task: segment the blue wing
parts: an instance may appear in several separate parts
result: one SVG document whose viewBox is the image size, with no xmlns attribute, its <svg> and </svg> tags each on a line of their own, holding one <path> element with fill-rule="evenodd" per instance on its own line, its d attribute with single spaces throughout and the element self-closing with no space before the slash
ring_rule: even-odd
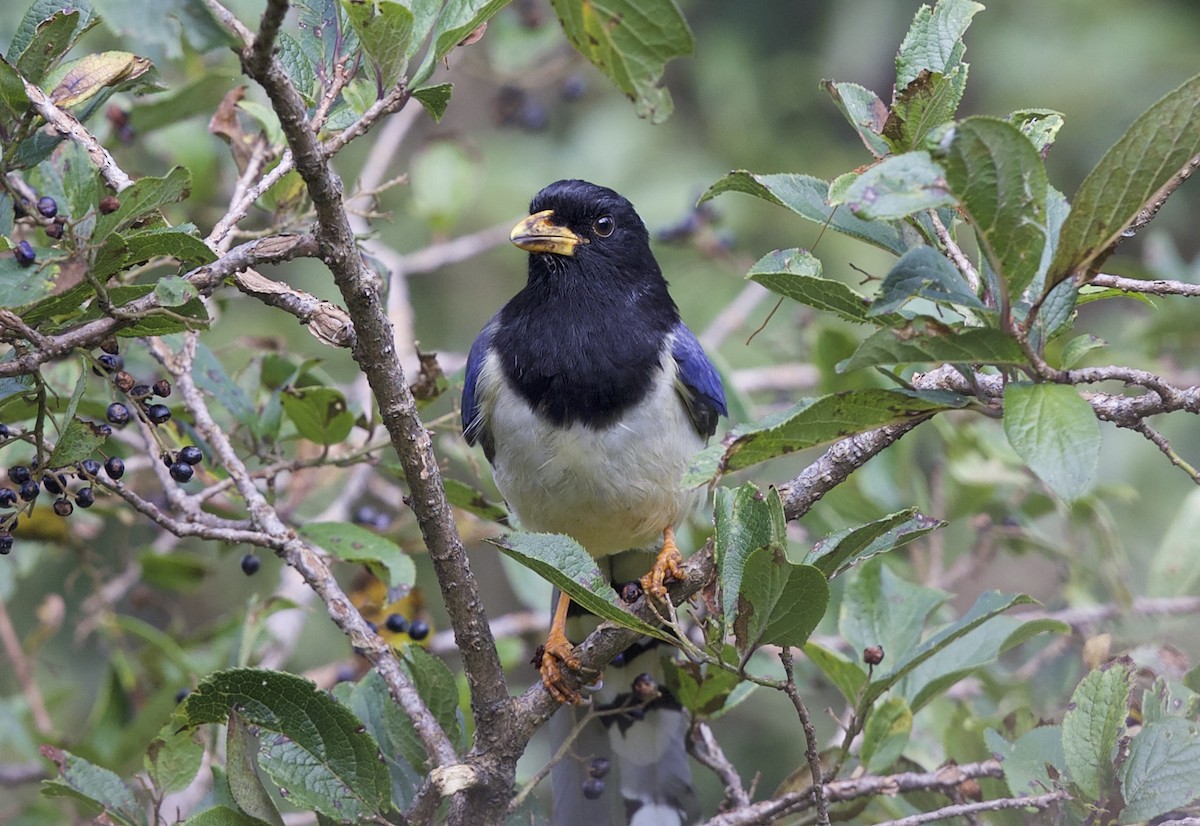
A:
<svg viewBox="0 0 1200 826">
<path fill-rule="evenodd" d="M 687 326 L 680 322 L 675 326 L 672 347 L 672 354 L 678 366 L 677 382 L 680 386 L 680 393 L 688 409 L 697 432 L 706 437 L 710 437 L 715 433 L 718 417 L 728 413 L 721 379 L 715 368 L 709 360 L 697 338 Z"/>
<path fill-rule="evenodd" d="M 483 415 L 478 396 L 480 374 L 489 351 L 495 324 L 494 318 L 481 332 L 472 344 L 467 361 L 461 409 L 463 434 L 468 444 L 473 445 L 480 441 L 484 446 L 485 452 L 490 462 L 492 454 L 492 439 Z"/>
</svg>

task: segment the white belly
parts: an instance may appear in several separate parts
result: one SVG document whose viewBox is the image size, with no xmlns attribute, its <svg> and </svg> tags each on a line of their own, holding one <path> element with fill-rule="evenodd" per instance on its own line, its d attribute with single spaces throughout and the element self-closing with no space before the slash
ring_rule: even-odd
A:
<svg viewBox="0 0 1200 826">
<path fill-rule="evenodd" d="M 494 481 L 526 531 L 569 534 L 595 557 L 652 545 L 667 527 L 674 526 L 703 500 L 703 489 L 685 491 L 678 484 L 691 459 L 704 445 L 674 387 L 675 361 L 664 353 L 663 368 L 670 380 L 657 382 L 649 395 L 622 417 L 622 421 L 600 431 L 576 424 L 562 430 L 536 417 L 514 392 L 486 392 L 482 400 L 495 442 Z M 480 383 L 498 391 L 502 372 L 492 356 L 485 366 Z"/>
</svg>

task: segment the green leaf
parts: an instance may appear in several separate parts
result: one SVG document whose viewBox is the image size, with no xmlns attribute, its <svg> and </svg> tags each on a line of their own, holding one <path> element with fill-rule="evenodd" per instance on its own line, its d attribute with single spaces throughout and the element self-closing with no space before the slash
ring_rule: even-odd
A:
<svg viewBox="0 0 1200 826">
<path fill-rule="evenodd" d="M 164 276 L 154 283 L 154 294 L 162 307 L 177 307 L 183 305 L 198 297 L 198 291 L 190 282 L 180 276 Z"/>
<path fill-rule="evenodd" d="M 157 228 L 141 231 L 121 234 L 109 238 L 120 237 L 125 244 L 126 253 L 122 268 L 138 265 L 159 257 L 169 257 L 178 261 L 185 267 L 191 269 L 216 260 L 216 256 L 203 240 L 179 228 Z"/>
<path fill-rule="evenodd" d="M 727 702 L 742 681 L 737 674 L 724 668 L 665 660 L 663 663 L 667 685 L 683 707 L 696 714 L 711 717 L 727 709 Z M 731 656 L 736 656 L 736 652 L 729 652 Z"/>
<path fill-rule="evenodd" d="M 64 0 L 35 0 L 29 6 L 15 32 L 5 55 L 7 62 L 14 65 L 33 42 L 42 24 L 57 15 L 64 13 Z M 80 15 L 76 21 L 77 31 L 76 39 L 99 21 L 92 12 L 89 0 L 71 0 L 69 4 L 71 11 L 78 11 Z"/>
<path fill-rule="evenodd" d="M 1066 763 L 1062 745 L 1062 734 L 1060 726 L 1041 726 L 1025 733 L 1011 744 L 992 728 L 984 731 L 985 746 L 1003 763 L 1005 782 L 1013 796 L 1032 796 L 1048 793 L 1060 786 L 1056 779 L 1066 773 Z"/>
<path fill-rule="evenodd" d="M 923 6 L 919 8 L 896 56 L 897 88 L 904 89 L 924 71 L 947 73 L 960 63 L 965 49 L 962 38 L 974 15 L 984 8 L 981 4 L 965 0 L 940 0 L 933 7 Z"/>
<path fill-rule="evenodd" d="M 444 478 L 446 496 L 449 503 L 483 519 L 507 526 L 509 519 L 509 513 L 502 503 L 497 503 L 490 500 L 480 491 L 456 479 Z"/>
<path fill-rule="evenodd" d="M 45 79 L 51 101 L 61 108 L 68 108 L 78 106 L 107 90 L 114 91 L 151 82 L 154 76 L 152 63 L 148 59 L 123 51 L 108 51 L 84 55 L 60 66 Z M 140 83 L 133 83 L 149 73 L 149 77 Z"/>
<path fill-rule="evenodd" d="M 1033 145 L 1040 155 L 1044 157 L 1053 144 L 1058 132 L 1066 121 L 1061 113 L 1048 109 L 1031 108 L 1014 111 L 1005 120 L 1017 127 L 1020 131 Z"/>
<path fill-rule="evenodd" d="M 201 769 L 204 751 L 193 732 L 179 732 L 167 724 L 149 744 L 144 759 L 144 767 L 153 781 L 156 791 L 162 794 L 168 794 L 186 789 Z"/>
<path fill-rule="evenodd" d="M 859 526 L 841 530 L 829 535 L 815 544 L 802 561 L 817 567 L 829 579 L 839 576 L 855 565 L 877 555 L 893 550 L 946 525 L 944 521 L 921 514 L 914 507 Z"/>
<path fill-rule="evenodd" d="M 47 249 L 34 248 L 38 259 L 36 264 L 25 267 L 16 262 L 14 254 L 6 252 L 0 253 L 0 307 L 9 308 L 20 308 L 41 300 L 52 293 L 60 271 L 59 265 L 44 257 L 58 254 Z"/>
<path fill-rule="evenodd" d="M 848 320 L 861 323 L 867 320 L 868 299 L 841 282 L 821 277 L 821 262 L 806 250 L 793 248 L 773 251 L 764 256 L 748 271 L 746 278 L 762 285 L 772 291 L 803 304 L 825 311 L 832 312 Z"/>
<path fill-rule="evenodd" d="M 260 413 L 247 395 L 228 373 L 223 364 L 207 346 L 201 342 L 197 348 L 194 371 L 197 384 L 200 389 L 214 398 L 242 425 L 252 429 L 258 425 Z"/>
<path fill-rule="evenodd" d="M 49 460 L 49 467 L 61 467 L 74 464 L 94 455 L 107 438 L 96 424 L 73 416 L 60 435 Z"/>
<path fill-rule="evenodd" d="M 868 772 L 875 774 L 885 774 L 899 758 L 908 742 L 911 734 L 913 712 L 903 698 L 893 697 L 873 707 L 863 729 L 860 759 Z"/>
<path fill-rule="evenodd" d="M 149 216 L 156 217 L 160 208 L 188 198 L 191 185 L 191 174 L 185 167 L 177 166 L 162 178 L 150 177 L 141 178 L 119 194 L 120 206 L 113 213 L 99 216 L 92 238 L 97 242 L 104 240 L 112 233 L 125 228 L 142 218 Z"/>
<path fill-rule="evenodd" d="M 219 805 L 194 815 L 184 821 L 184 826 L 263 826 L 263 821 L 259 820 L 227 806 Z"/>
<path fill-rule="evenodd" d="M 1081 496 L 1092 487 L 1098 463 L 1100 447 L 1100 429 L 1094 411 L 1072 385 L 1020 383 L 1007 383 L 1004 394 L 1004 428 L 1010 444 L 1035 474 L 1062 498 L 1071 501 Z"/>
<path fill-rule="evenodd" d="M 432 42 L 434 46 L 427 54 L 420 69 L 412 79 L 414 85 L 425 81 L 438 61 L 444 57 L 501 9 L 508 4 L 508 0 L 448 0 L 433 30 Z"/>
<path fill-rule="evenodd" d="M 853 703 L 857 702 L 860 693 L 867 682 L 867 674 L 857 663 L 810 640 L 804 646 L 805 655 L 825 674 L 848 702 Z"/>
<path fill-rule="evenodd" d="M 413 12 L 403 4 L 389 0 L 342 0 L 343 7 L 365 53 L 375 66 L 378 76 L 378 87 L 384 90 L 390 89 L 398 83 L 407 67 L 408 49 L 413 35 L 414 23 Z"/>
<path fill-rule="evenodd" d="M 1151 561 L 1146 594 L 1152 596 L 1171 597 L 1195 594 L 1200 578 L 1200 490 L 1192 490 L 1183 499 L 1170 524 L 1167 528 Z"/>
<path fill-rule="evenodd" d="M 1141 211 L 1200 150 L 1200 74 L 1169 93 L 1139 117 L 1085 178 L 1074 197 L 1070 213 L 1061 230 L 1058 246 L 1047 277 L 1046 290 L 1075 273 L 1087 275 L 1095 272 Z"/>
<path fill-rule="evenodd" d="M 1072 339 L 1064 346 L 1060 360 L 1062 369 L 1069 369 L 1075 365 L 1090 352 L 1106 347 L 1108 343 L 1104 340 L 1092 334 L 1083 334 Z"/>
<path fill-rule="evenodd" d="M 567 595 L 584 609 L 602 618 L 643 634 L 671 642 L 671 636 L 629 613 L 619 602 L 612 586 L 604 577 L 587 551 L 572 538 L 557 534 L 511 533 L 504 536 L 488 540 L 504 553 L 537 573 Z"/>
<path fill-rule="evenodd" d="M 1122 796 L 1126 804 L 1118 822 L 1125 824 L 1151 820 L 1195 801 L 1200 793 L 1200 725 L 1193 721 L 1177 717 L 1168 717 L 1145 725 L 1131 740 L 1128 755 L 1119 770 Z"/>
<path fill-rule="evenodd" d="M 375 576 L 392 588 L 411 587 L 415 582 L 415 567 L 411 558 L 393 541 L 355 524 L 340 522 L 318 522 L 301 525 L 298 529 L 299 535 L 322 548 L 342 561 L 367 565 Z"/>
<path fill-rule="evenodd" d="M 888 143 L 882 136 L 883 127 L 888 117 L 888 108 L 873 91 L 853 83 L 824 80 L 820 85 L 830 96 L 835 104 L 855 130 L 869 151 L 877 158 L 881 158 L 890 153 L 891 149 Z"/>
<path fill-rule="evenodd" d="M 673 0 L 550 0 L 569 42 L 634 102 L 639 116 L 648 118 L 655 123 L 665 120 L 671 113 L 673 106 L 669 92 L 660 84 L 664 67 L 671 59 L 693 53 L 694 41 L 686 21 Z"/>
<path fill-rule="evenodd" d="M 776 554 L 782 554 L 786 544 L 786 521 L 778 492 L 772 487 L 763 495 L 753 483 L 747 483 L 736 489 L 718 488 L 715 493 L 714 516 L 714 537 L 715 559 L 721 592 L 721 610 L 723 626 L 728 634 L 739 611 L 739 600 L 743 591 L 743 578 L 751 556 L 764 548 L 770 551 L 768 565 Z"/>
<path fill-rule="evenodd" d="M 343 392 L 335 387 L 308 386 L 303 388 L 287 387 L 283 389 L 280 399 L 283 409 L 301 436 L 316 443 L 328 446 L 339 443 L 346 438 L 354 427 L 355 416 L 348 407 Z"/>
<path fill-rule="evenodd" d="M 294 773 L 286 785 L 289 800 L 299 806 L 312 808 L 341 823 L 375 819 L 391 811 L 389 774 L 380 757 L 377 744 L 350 710 L 303 678 L 280 672 L 252 669 L 233 669 L 210 675 L 179 705 L 174 718 L 178 725 L 192 727 L 207 723 L 223 723 L 234 710 L 249 723 L 282 736 L 294 747 L 289 755 Z M 271 760 L 267 771 L 279 771 L 284 766 Z M 267 738 L 264 746 L 280 742 L 280 738 Z"/>
<path fill-rule="evenodd" d="M 92 0 L 106 27 L 115 34 L 146 45 L 161 47 L 168 58 L 177 59 L 183 55 L 183 41 L 200 52 L 216 49 L 241 46 L 215 19 L 203 0 Z M 156 21 L 154 26 L 145 25 L 148 20 Z"/>
<path fill-rule="evenodd" d="M 270 826 L 284 826 L 282 818 L 259 774 L 256 756 L 260 746 L 258 737 L 234 709 L 229 714 L 226 735 L 226 756 L 225 767 L 229 792 L 241 811 Z"/>
<path fill-rule="evenodd" d="M 341 682 L 333 690 L 336 698 L 354 712 L 377 742 L 391 775 L 393 800 L 398 806 L 408 803 L 419 789 L 420 781 L 413 766 L 422 766 L 427 760 L 425 749 L 411 721 L 390 695 L 382 676 L 372 668 L 357 683 Z M 450 691 L 449 696 L 456 697 L 457 691 Z M 439 699 L 435 694 L 430 700 Z"/>
<path fill-rule="evenodd" d="M 946 72 L 924 70 L 896 95 L 889 115 L 883 129 L 883 134 L 892 150 L 899 153 L 907 152 L 927 144 L 928 133 L 952 120 L 963 94 L 968 72 L 968 65 L 962 62 Z"/>
<path fill-rule="evenodd" d="M 931 246 L 918 245 L 906 252 L 893 266 L 880 286 L 879 292 L 870 307 L 868 316 L 876 316 L 897 311 L 912 299 L 921 298 L 931 301 L 966 307 L 978 311 L 984 311 L 985 307 L 975 294 L 968 289 L 961 272 L 942 254 Z"/>
<path fill-rule="evenodd" d="M 899 662 L 919 645 L 925 621 L 933 611 L 949 599 L 948 593 L 914 584 L 900 578 L 879 558 L 860 567 L 847 584 L 839 615 L 839 632 L 856 654 L 873 645 L 882 647 L 884 654 L 883 667 Z"/>
<path fill-rule="evenodd" d="M 869 221 L 901 219 L 925 210 L 954 206 L 956 202 L 948 187 L 945 172 L 926 151 L 915 151 L 889 157 L 870 167 L 856 178 L 845 191 L 844 201 L 855 216 Z"/>
<path fill-rule="evenodd" d="M 974 228 L 993 269 L 1002 277 L 1010 301 L 1015 301 L 1035 277 L 1046 242 L 1046 205 L 1048 185 L 1043 162 L 1032 144 L 1016 127 L 1002 120 L 980 117 L 971 117 L 958 123 L 942 160 L 948 182 Z"/>
<path fill-rule="evenodd" d="M 42 794 L 49 797 L 67 796 L 91 803 L 99 807 L 115 822 L 129 826 L 138 826 L 143 820 L 140 806 L 132 791 L 117 774 L 64 750 L 51 746 L 42 746 L 42 753 L 58 766 L 58 776 L 42 782 Z"/>
<path fill-rule="evenodd" d="M 697 486 L 719 476 L 763 461 L 824 444 L 878 427 L 945 410 L 964 407 L 968 400 L 948 393 L 933 393 L 898 390 L 867 389 L 842 392 L 815 398 L 804 399 L 791 408 L 768 416 L 754 423 L 735 426 L 721 443 L 706 448 L 695 457 L 682 483 L 686 487 Z"/>
<path fill-rule="evenodd" d="M 459 695 L 455 676 L 441 659 L 419 645 L 411 645 L 403 649 L 403 664 L 422 698 L 438 723 L 452 743 L 462 745 L 461 721 L 459 710 Z M 412 765 L 421 766 L 423 762 L 419 760 Z"/>
<path fill-rule="evenodd" d="M 1075 689 L 1062 722 L 1062 738 L 1065 761 L 1072 781 L 1093 801 L 1115 790 L 1114 752 L 1124 731 L 1135 676 L 1132 662 L 1126 657 L 1106 663 L 1086 676 Z"/>
<path fill-rule="evenodd" d="M 802 647 L 824 616 L 829 600 L 829 585 L 823 573 L 817 568 L 807 565 L 794 565 L 785 563 L 783 567 L 788 574 L 782 589 L 774 600 L 759 638 L 760 644 Z M 767 601 L 755 603 L 756 610 L 766 613 Z"/>
<path fill-rule="evenodd" d="M 22 118 L 30 106 L 30 101 L 25 91 L 22 79 L 16 69 L 7 60 L 0 60 L 0 102 L 3 106 L 6 119 L 12 121 L 17 121 Z"/>
<path fill-rule="evenodd" d="M 899 228 L 884 222 L 866 221 L 853 215 L 848 209 L 832 206 L 829 202 L 830 186 L 828 182 L 810 176 L 787 173 L 761 175 L 744 170 L 734 170 L 715 182 L 699 199 L 700 204 L 724 192 L 738 192 L 750 195 L 786 208 L 806 219 L 899 255 L 908 248 Z"/>
<path fill-rule="evenodd" d="M 441 83 L 416 89 L 412 93 L 412 97 L 422 104 L 435 122 L 439 122 L 447 109 L 453 88 L 453 83 Z"/>
<path fill-rule="evenodd" d="M 1007 365 L 1022 365 L 1027 360 L 1018 343 L 998 329 L 974 327 L 970 328 L 946 327 L 936 322 L 919 318 L 903 329 L 883 329 L 873 334 L 860 344 L 853 355 L 838 365 L 839 372 L 881 365 L 937 364 L 946 363 Z"/>
<path fill-rule="evenodd" d="M 33 38 L 27 47 L 22 51 L 15 67 L 23 77 L 35 85 L 41 83 L 48 70 L 58 62 L 69 50 L 77 38 L 76 33 L 84 13 L 76 8 L 60 10 L 38 24 Z"/>
</svg>

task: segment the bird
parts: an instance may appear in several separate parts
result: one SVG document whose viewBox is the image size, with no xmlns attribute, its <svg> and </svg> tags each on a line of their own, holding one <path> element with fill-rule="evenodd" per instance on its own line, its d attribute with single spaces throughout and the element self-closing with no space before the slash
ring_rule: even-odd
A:
<svg viewBox="0 0 1200 826">
<path fill-rule="evenodd" d="M 523 530 L 569 535 L 593 556 L 615 585 L 636 581 L 652 599 L 666 599 L 666 585 L 681 572 L 674 528 L 703 502 L 704 489 L 685 489 L 680 483 L 692 457 L 705 446 L 727 409 L 721 378 L 695 335 L 683 322 L 650 246 L 649 232 L 630 201 L 611 189 L 576 178 L 551 182 L 532 198 L 528 215 L 511 230 L 511 243 L 528 253 L 528 282 L 485 325 L 469 351 L 462 400 L 463 433 L 468 444 L 481 445 L 500 493 Z M 572 758 L 559 761 L 552 776 L 554 823 L 609 824 L 622 812 L 630 825 L 686 823 L 695 815 L 695 798 L 684 746 L 687 722 L 678 703 L 661 684 L 661 654 L 647 637 L 618 656 L 592 700 L 594 711 L 605 711 L 598 731 L 577 732 Z M 578 613 L 566 594 L 559 594 L 539 665 L 543 686 L 565 706 L 550 722 L 561 736 L 574 728 L 573 706 L 583 702 L 567 620 Z M 611 753 L 617 757 L 618 783 L 607 778 Z M 611 676 L 619 664 L 637 678 Z"/>
</svg>

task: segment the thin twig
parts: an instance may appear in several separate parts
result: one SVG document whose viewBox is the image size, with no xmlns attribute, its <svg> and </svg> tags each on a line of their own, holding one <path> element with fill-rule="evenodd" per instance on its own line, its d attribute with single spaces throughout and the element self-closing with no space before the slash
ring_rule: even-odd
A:
<svg viewBox="0 0 1200 826">
<path fill-rule="evenodd" d="M 947 255 L 963 275 L 971 291 L 977 295 L 981 292 L 982 280 L 973 265 L 957 244 L 935 210 L 929 210 L 928 213 L 936 235 L 945 248 Z"/>
<path fill-rule="evenodd" d="M 699 720 L 693 720 L 687 741 L 688 751 L 696 760 L 714 772 L 721 781 L 725 791 L 725 802 L 721 808 L 736 809 L 749 806 L 751 802 L 750 794 L 745 790 L 737 770 L 728 759 L 708 724 Z"/>
<path fill-rule="evenodd" d="M 1035 796 L 1018 798 L 1007 798 L 947 806 L 939 809 L 881 823 L 879 826 L 916 826 L 956 817 L 964 817 L 981 812 L 1015 809 L 1033 809 L 1044 810 L 1061 801 L 1068 799 L 1069 795 L 1064 791 L 1057 791 Z"/>
<path fill-rule="evenodd" d="M 58 107 L 47 94 L 34 84 L 22 80 L 25 92 L 35 111 L 53 127 L 62 136 L 78 144 L 85 149 L 104 180 L 113 190 L 119 193 L 133 184 L 133 180 L 122 170 L 108 151 L 74 116 Z"/>
<path fill-rule="evenodd" d="M 1129 429 L 1139 433 L 1156 446 L 1168 459 L 1173 464 L 1181 469 L 1191 478 L 1194 483 L 1200 484 L 1200 473 L 1174 450 L 1167 439 L 1160 433 L 1143 420 Z"/>
<path fill-rule="evenodd" d="M 795 681 L 793 656 L 790 647 L 784 646 L 780 652 L 779 657 L 784 669 L 786 678 L 784 691 L 792 702 L 800 719 L 805 736 L 805 752 L 812 780 L 812 795 L 817 811 L 817 826 L 829 826 L 830 820 L 824 785 L 824 777 L 817 748 L 815 731 L 807 708 L 799 694 Z"/>
<path fill-rule="evenodd" d="M 1164 296 L 1176 295 L 1190 297 L 1200 297 L 1200 284 L 1195 284 L 1166 279 L 1145 280 L 1137 279 L 1102 273 L 1094 275 L 1090 282 L 1091 285 L 1121 290 L 1126 292 Z"/>
</svg>

